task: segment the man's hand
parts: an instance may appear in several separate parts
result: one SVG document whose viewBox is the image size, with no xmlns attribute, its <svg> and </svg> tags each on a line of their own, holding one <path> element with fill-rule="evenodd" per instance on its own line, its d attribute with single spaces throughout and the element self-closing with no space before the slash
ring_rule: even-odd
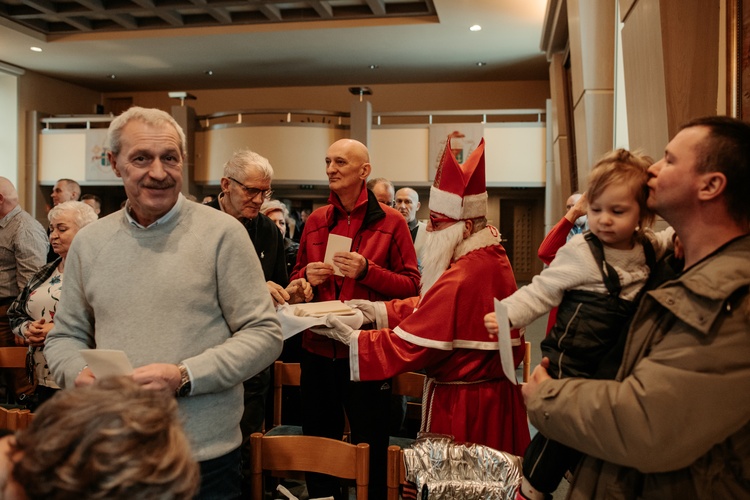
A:
<svg viewBox="0 0 750 500">
<path fill-rule="evenodd" d="M 361 278 L 367 269 L 368 264 L 366 258 L 357 252 L 336 252 L 334 255 L 333 262 L 339 269 L 344 276 L 353 279 Z"/>
<path fill-rule="evenodd" d="M 86 366 L 78 375 L 75 380 L 75 386 L 79 387 L 92 385 L 97 381 L 91 370 Z"/>
<path fill-rule="evenodd" d="M 293 304 L 304 302 L 310 302 L 313 297 L 313 289 L 309 282 L 303 278 L 299 278 L 294 280 L 287 286 L 286 291 L 289 296 L 288 303 Z"/>
<path fill-rule="evenodd" d="M 269 292 L 274 302 L 274 306 L 285 304 L 290 298 L 289 293 L 284 288 L 277 284 L 271 281 L 267 281 L 267 287 Z"/>
<path fill-rule="evenodd" d="M 541 362 L 533 371 L 527 383 L 522 385 L 522 395 L 523 393 L 525 403 L 528 403 L 528 400 L 533 397 L 538 389 L 539 384 L 547 380 L 551 379 L 547 371 L 550 363 L 548 357 L 544 357 Z"/>
<path fill-rule="evenodd" d="M 489 336 L 492 339 L 496 338 L 499 332 L 499 326 L 497 322 L 496 314 L 493 312 L 484 315 L 484 322 L 485 326 L 488 330 Z"/>
<path fill-rule="evenodd" d="M 162 363 L 153 363 L 135 369 L 132 375 L 133 380 L 147 389 L 162 390 L 174 394 L 179 386 L 181 381 L 181 376 L 179 368 L 176 364 Z"/>
<path fill-rule="evenodd" d="M 318 286 L 327 280 L 334 272 L 333 266 L 322 262 L 310 262 L 306 267 L 305 275 L 308 282 L 313 286 Z"/>
</svg>

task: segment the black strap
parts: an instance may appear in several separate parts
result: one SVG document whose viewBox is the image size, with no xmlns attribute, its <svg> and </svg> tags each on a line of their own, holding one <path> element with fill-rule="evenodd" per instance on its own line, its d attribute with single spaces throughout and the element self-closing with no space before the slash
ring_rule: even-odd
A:
<svg viewBox="0 0 750 500">
<path fill-rule="evenodd" d="M 587 242 L 599 269 L 602 275 L 603 282 L 609 292 L 611 297 L 619 297 L 622 287 L 616 270 L 606 261 L 602 243 L 589 229 L 582 234 Z"/>
</svg>

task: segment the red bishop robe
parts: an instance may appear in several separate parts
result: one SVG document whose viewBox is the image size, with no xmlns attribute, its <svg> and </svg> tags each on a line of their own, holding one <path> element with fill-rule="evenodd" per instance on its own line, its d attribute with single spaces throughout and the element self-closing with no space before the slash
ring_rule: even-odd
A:
<svg viewBox="0 0 750 500">
<path fill-rule="evenodd" d="M 419 302 L 419 297 L 386 302 L 389 325 L 387 329 L 355 332 L 350 345 L 351 380 L 382 380 L 403 372 L 424 369 L 431 385 L 422 402 L 427 405 L 428 422 L 423 422 L 423 431 L 453 435 L 457 441 L 482 444 L 521 456 L 530 440 L 526 412 L 520 388 L 507 380 L 502 371 L 497 342 L 491 341 L 483 322 L 484 315 L 494 310 L 493 297 L 502 299 L 516 291 L 515 279 L 504 249 L 500 244 L 496 228 L 488 228 L 472 236 L 478 238 L 476 247 L 489 241 L 490 245 L 475 249 L 455 260 Z M 514 362 L 517 367 L 522 360 L 525 347 L 518 330 L 512 330 Z"/>
</svg>

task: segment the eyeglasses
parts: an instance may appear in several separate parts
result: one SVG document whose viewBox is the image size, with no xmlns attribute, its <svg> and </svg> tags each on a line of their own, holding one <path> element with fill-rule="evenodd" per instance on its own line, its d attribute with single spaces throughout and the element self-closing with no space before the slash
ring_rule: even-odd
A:
<svg viewBox="0 0 750 500">
<path fill-rule="evenodd" d="M 246 186 L 242 183 L 231 177 L 228 178 L 240 186 L 244 193 L 248 198 L 252 199 L 260 194 L 263 199 L 270 199 L 273 193 L 271 189 L 264 190 L 256 188 Z"/>
</svg>

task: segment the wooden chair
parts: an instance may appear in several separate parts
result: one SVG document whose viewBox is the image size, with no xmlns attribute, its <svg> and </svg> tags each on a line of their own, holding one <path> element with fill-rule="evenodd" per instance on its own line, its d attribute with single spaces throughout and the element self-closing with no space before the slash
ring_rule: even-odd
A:
<svg viewBox="0 0 750 500">
<path fill-rule="evenodd" d="M 274 364 L 274 397 L 273 424 L 271 428 L 267 430 L 266 434 L 270 436 L 285 435 L 302 435 L 302 427 L 295 425 L 284 425 L 282 422 L 282 395 L 284 386 L 300 386 L 301 368 L 299 363 L 285 363 L 277 360 Z M 348 419 L 346 419 L 343 440 L 349 441 L 350 433 L 350 429 Z"/>
<path fill-rule="evenodd" d="M 399 500 L 400 487 L 406 483 L 406 475 L 402 448 L 396 445 L 392 445 L 388 447 L 387 456 L 387 500 Z"/>
<path fill-rule="evenodd" d="M 357 500 L 367 500 L 369 476 L 369 445 L 364 443 L 355 445 L 340 441 L 326 438 L 309 436 L 270 436 L 255 432 L 251 437 L 251 469 L 252 500 L 263 500 L 263 471 L 294 471 L 315 472 L 355 481 Z"/>
<path fill-rule="evenodd" d="M 16 431 L 26 429 L 30 424 L 33 418 L 33 414 L 27 409 L 8 409 L 0 406 L 0 428 L 9 429 L 7 430 Z"/>
<path fill-rule="evenodd" d="M 26 368 L 26 357 L 28 353 L 28 347 L 0 347 L 0 369 L 11 368 Z"/>
<path fill-rule="evenodd" d="M 282 395 L 284 386 L 294 386 L 299 387 L 300 383 L 301 369 L 299 363 L 285 363 L 277 360 L 274 364 L 274 385 L 273 389 L 274 393 L 273 423 L 271 428 L 266 430 L 268 435 L 302 435 L 302 430 L 301 426 L 293 425 L 282 425 Z"/>
<path fill-rule="evenodd" d="M 392 395 L 406 396 L 419 399 L 420 402 L 407 402 L 406 418 L 410 420 L 421 421 L 421 400 L 423 395 L 424 382 L 426 377 L 424 374 L 413 372 L 406 372 L 393 377 L 392 382 Z M 389 445 L 394 445 L 402 447 L 408 446 L 414 439 L 392 436 L 389 439 Z"/>
<path fill-rule="evenodd" d="M 5 396 L 0 403 L 9 404 L 15 402 L 15 399 L 12 388 L 13 384 L 8 383 L 8 380 L 17 378 L 26 379 L 21 373 L 25 373 L 26 363 L 26 359 L 28 352 L 28 347 L 0 347 L 0 378 L 5 384 Z"/>
</svg>

